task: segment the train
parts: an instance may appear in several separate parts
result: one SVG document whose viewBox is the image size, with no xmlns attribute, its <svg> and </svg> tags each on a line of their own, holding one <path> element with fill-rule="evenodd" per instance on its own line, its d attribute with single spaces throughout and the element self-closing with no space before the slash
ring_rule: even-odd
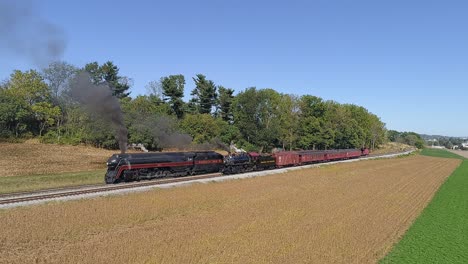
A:
<svg viewBox="0 0 468 264">
<path fill-rule="evenodd" d="M 357 149 L 321 150 L 283 151 L 270 154 L 262 154 L 254 152 L 250 152 L 231 154 L 224 156 L 214 151 L 173 152 L 163 153 L 137 153 L 115 154 L 110 157 L 107 162 L 107 171 L 105 175 L 105 182 L 108 184 L 158 178 L 179 177 L 202 174 L 213 173 L 233 174 L 295 166 L 300 166 L 309 164 L 356 158 L 369 155 L 369 149 L 365 148 Z"/>
</svg>

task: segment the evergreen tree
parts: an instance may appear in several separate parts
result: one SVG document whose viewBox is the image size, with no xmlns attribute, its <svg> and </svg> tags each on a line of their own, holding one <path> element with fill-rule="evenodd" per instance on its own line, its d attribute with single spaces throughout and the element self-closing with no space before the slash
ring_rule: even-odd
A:
<svg viewBox="0 0 468 264">
<path fill-rule="evenodd" d="M 217 106 L 220 116 L 223 120 L 228 122 L 232 122 L 233 118 L 232 110 L 231 107 L 234 96 L 233 97 L 234 90 L 232 89 L 226 88 L 222 86 L 218 86 L 218 93 L 219 93 L 217 102 Z"/>
<path fill-rule="evenodd" d="M 101 66 L 96 62 L 89 63 L 85 65 L 84 70 L 89 73 L 94 84 L 98 85 L 106 81 L 111 88 L 114 96 L 121 98 L 128 97 L 131 92 L 127 92 L 130 87 L 130 79 L 127 77 L 119 75 L 119 69 L 112 61 L 108 61 Z"/>
<path fill-rule="evenodd" d="M 167 77 L 162 77 L 160 81 L 161 82 L 162 90 L 163 95 L 167 98 L 164 99 L 168 101 L 171 108 L 171 112 L 176 115 L 178 119 L 182 118 L 184 114 L 184 103 L 182 99 L 184 94 L 185 79 L 183 75 L 171 75 Z"/>
<path fill-rule="evenodd" d="M 196 86 L 191 93 L 192 97 L 191 101 L 195 107 L 196 111 L 201 114 L 210 114 L 215 103 L 217 98 L 216 87 L 213 81 L 207 80 L 205 76 L 201 74 L 197 74 L 195 79 L 193 78 Z"/>
</svg>

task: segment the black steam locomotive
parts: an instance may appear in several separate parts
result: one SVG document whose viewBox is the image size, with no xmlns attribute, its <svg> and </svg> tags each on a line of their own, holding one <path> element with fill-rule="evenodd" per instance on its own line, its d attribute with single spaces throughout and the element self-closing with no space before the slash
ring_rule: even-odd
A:
<svg viewBox="0 0 468 264">
<path fill-rule="evenodd" d="M 123 181 L 130 181 L 155 178 L 183 176 L 207 173 L 219 172 L 223 165 L 223 156 L 217 152 L 211 151 L 203 151 L 201 152 L 185 152 L 163 153 L 149 153 L 115 154 L 110 157 L 107 162 L 108 169 L 105 178 L 105 183 L 115 183 Z"/>
</svg>

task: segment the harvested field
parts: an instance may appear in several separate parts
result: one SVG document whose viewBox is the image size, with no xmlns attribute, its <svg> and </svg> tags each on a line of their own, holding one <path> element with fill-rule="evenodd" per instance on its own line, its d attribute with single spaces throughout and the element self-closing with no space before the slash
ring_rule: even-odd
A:
<svg viewBox="0 0 468 264">
<path fill-rule="evenodd" d="M 128 195 L 62 203 L 54 203 L 33 207 L 0 211 L 0 221 L 2 225 L 0 253 L 2 263 L 249 263 L 374 263 L 384 256 L 399 239 L 430 200 L 443 181 L 459 165 L 460 160 L 418 156 L 397 159 L 364 161 L 303 170 L 273 176 L 147 192 Z"/>
<path fill-rule="evenodd" d="M 0 143 L 0 153 L 7 154 L 0 157 L 0 176 L 12 176 L 31 175 L 48 174 L 68 172 L 93 171 L 106 168 L 105 161 L 117 151 L 114 151 L 82 146 L 59 145 L 53 144 L 41 144 L 33 141 L 25 143 Z"/>
</svg>

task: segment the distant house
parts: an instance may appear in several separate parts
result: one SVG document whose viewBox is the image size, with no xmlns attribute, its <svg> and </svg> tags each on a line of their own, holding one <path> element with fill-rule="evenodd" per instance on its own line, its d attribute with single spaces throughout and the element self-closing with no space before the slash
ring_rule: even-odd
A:
<svg viewBox="0 0 468 264">
<path fill-rule="evenodd" d="M 461 144 L 463 148 L 468 148 L 468 142 L 465 142 Z"/>
</svg>

